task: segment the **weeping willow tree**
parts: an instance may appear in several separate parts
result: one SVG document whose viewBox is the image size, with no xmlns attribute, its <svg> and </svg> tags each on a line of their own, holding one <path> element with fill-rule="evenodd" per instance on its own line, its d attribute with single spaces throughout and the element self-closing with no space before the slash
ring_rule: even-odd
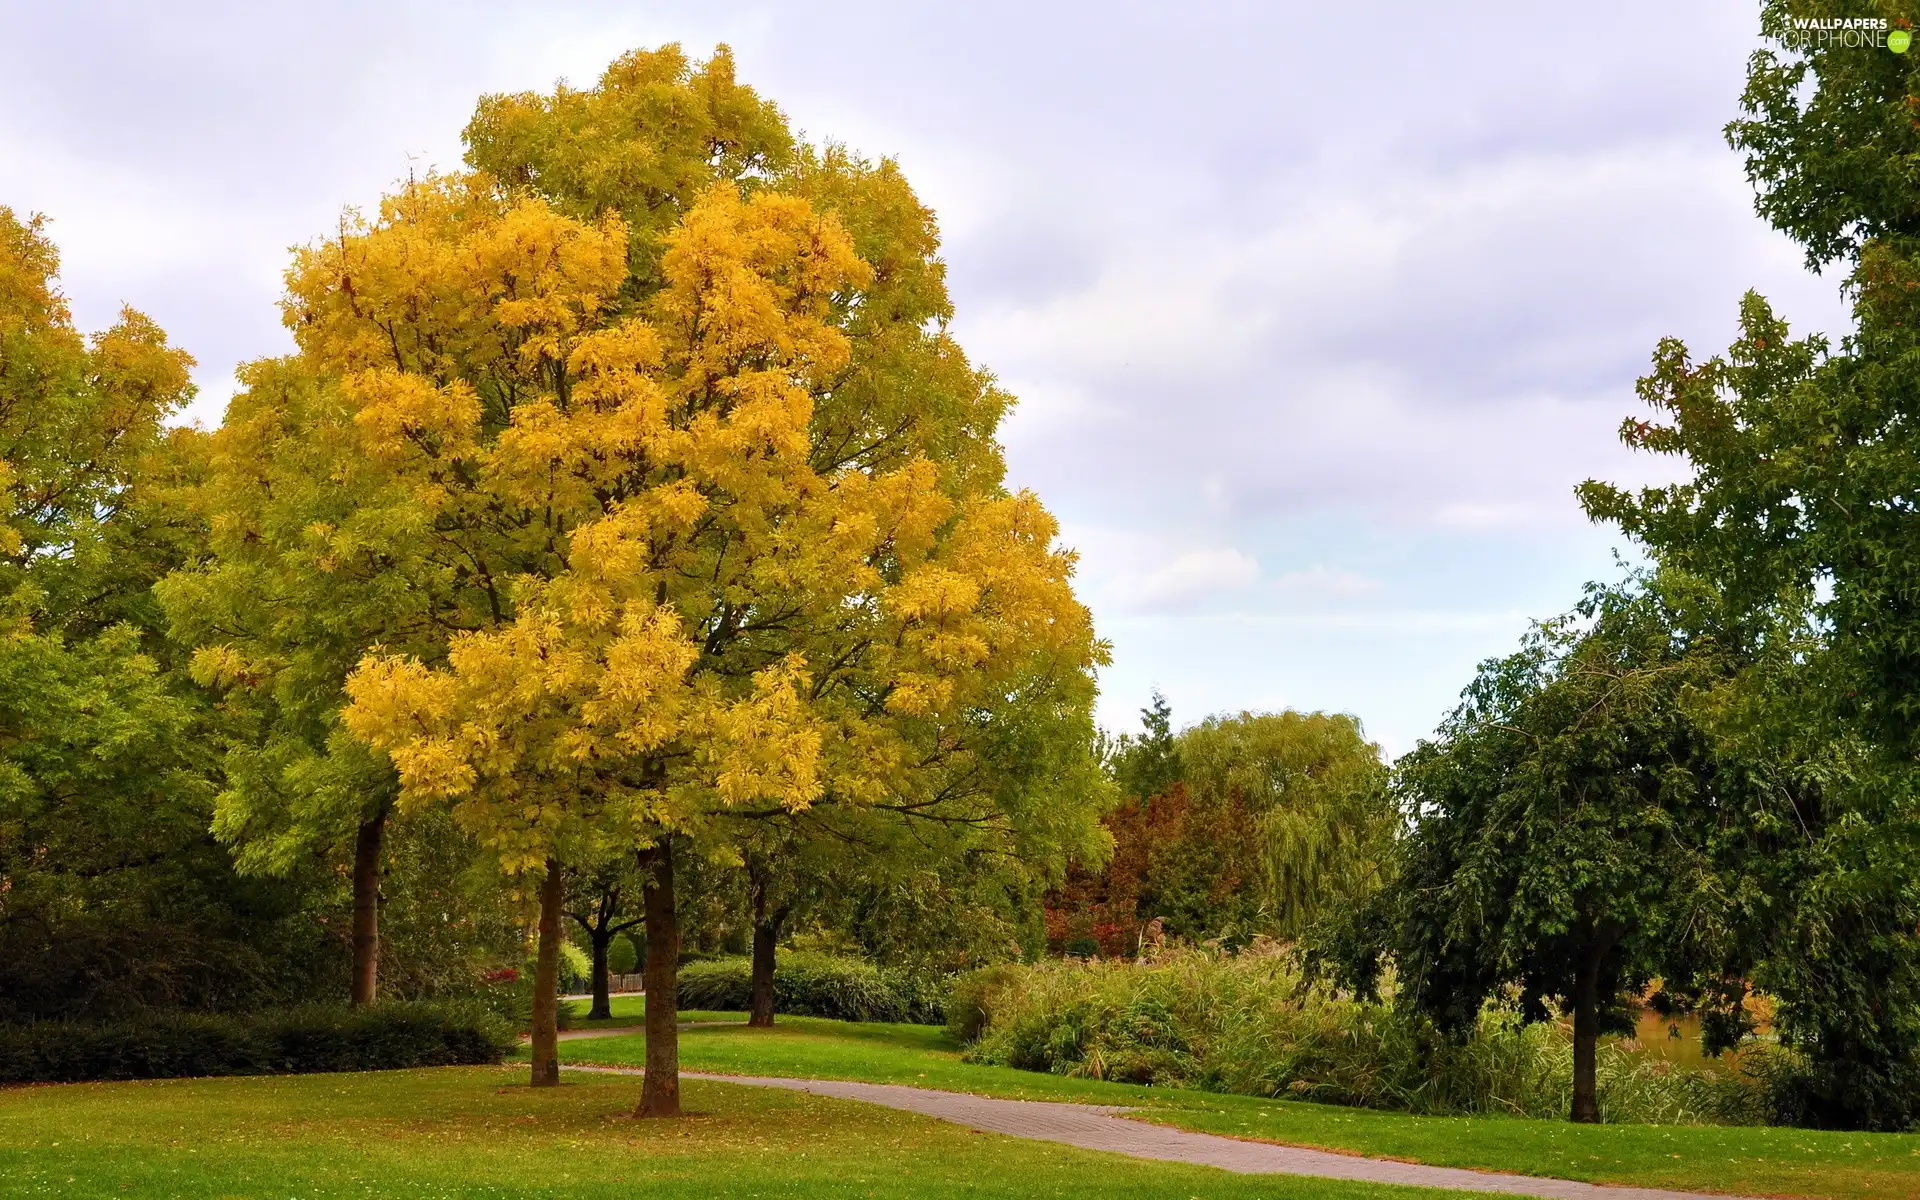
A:
<svg viewBox="0 0 1920 1200">
<path fill-rule="evenodd" d="M 1255 906 L 1243 928 L 1283 938 L 1297 937 L 1326 912 L 1358 903 L 1381 884 L 1383 864 L 1402 825 L 1387 788 L 1387 771 L 1378 746 L 1367 741 L 1357 718 L 1343 714 L 1286 712 L 1213 717 L 1181 733 L 1179 744 L 1185 787 L 1196 815 L 1204 816 L 1195 834 L 1208 841 L 1206 826 L 1232 837 L 1213 851 L 1239 883 L 1241 903 Z"/>
</svg>

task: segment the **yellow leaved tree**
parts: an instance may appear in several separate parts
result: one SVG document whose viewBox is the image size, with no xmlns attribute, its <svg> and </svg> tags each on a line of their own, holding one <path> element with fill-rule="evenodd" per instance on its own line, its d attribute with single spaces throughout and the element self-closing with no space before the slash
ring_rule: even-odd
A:
<svg viewBox="0 0 1920 1200">
<path fill-rule="evenodd" d="M 281 874 L 347 849 L 352 884 L 353 1002 L 372 1002 L 379 972 L 381 880 L 399 785 L 388 761 L 342 728 L 343 681 L 372 645 L 442 660 L 451 634 L 497 621 L 511 603 L 502 582 L 523 569 L 514 546 L 485 541 L 485 528 L 423 528 L 409 481 L 366 455 L 353 423 L 360 402 L 343 387 L 337 356 L 306 353 L 249 364 L 210 447 L 210 468 L 192 498 L 209 531 L 206 556 L 163 580 L 158 590 L 175 640 L 201 648 L 194 667 L 202 682 L 220 689 L 230 725 L 213 828 L 246 873 Z M 670 48 L 626 57 L 608 71 L 631 118 L 616 148 L 588 155 L 572 151 L 563 130 L 581 122 L 571 105 L 541 125 L 510 97 L 484 100 L 470 141 L 503 161 L 498 176 L 523 190 L 532 171 L 509 160 L 536 156 L 547 176 L 578 168 L 605 187 L 639 191 L 623 252 L 632 258 L 620 290 L 634 295 L 656 289 L 659 234 L 706 185 L 753 176 L 788 154 L 791 141 L 777 111 L 734 82 L 725 54 L 696 68 Z M 495 423 L 530 385 L 495 347 L 434 341 L 462 317 L 445 307 L 387 323 L 391 357 L 379 360 L 395 370 L 469 379 Z M 297 325 L 303 309 L 294 297 L 287 318 Z M 406 286 L 387 275 L 375 287 Z"/>
<path fill-rule="evenodd" d="M 1105 654 L 1069 584 L 1074 561 L 1036 497 L 1004 488 L 994 430 L 1009 401 L 951 340 L 932 221 L 893 166 L 793 145 L 771 108 L 734 83 L 724 52 L 696 70 L 671 48 L 621 59 L 592 91 L 485 100 L 468 136 L 474 172 L 420 179 L 296 257 L 285 305 L 298 356 L 255 367 L 224 428 L 214 526 L 225 551 L 180 594 L 235 612 L 291 595 L 273 634 L 199 637 L 202 677 L 241 681 L 281 674 L 317 639 L 344 671 L 342 729 L 392 764 L 398 811 L 444 806 L 511 877 L 540 885 L 534 1072 L 537 1084 L 558 1079 L 553 1016 L 562 873 L 639 852 L 646 867 L 648 1068 L 641 1112 L 677 1113 L 675 851 L 737 863 L 758 822 L 815 809 L 894 815 L 974 832 L 1044 872 L 1067 853 L 1098 854 L 1101 792 L 1086 770 L 1093 669 Z"/>
<path fill-rule="evenodd" d="M 711 840 L 737 810 L 916 801 L 949 777 L 942 756 L 963 753 L 967 713 L 1008 694 L 1040 659 L 1061 673 L 1086 672 L 1100 652 L 1069 585 L 1072 557 L 1051 545 L 1056 526 L 1033 496 L 992 489 L 956 497 L 939 487 L 939 467 L 918 455 L 882 471 L 814 469 L 812 387 L 844 367 L 851 349 L 833 314 L 871 275 L 836 220 L 797 197 L 720 186 L 703 195 L 666 239 L 662 289 L 638 312 L 608 305 L 625 274 L 623 222 L 577 223 L 540 202 L 484 192 L 481 180 L 450 178 L 416 186 L 377 224 L 308 255 L 295 275 L 302 349 L 339 370 L 366 457 L 409 484 L 422 527 L 460 531 L 475 570 L 503 575 L 498 619 L 454 636 L 443 664 L 375 653 L 348 680 L 347 727 L 393 757 L 405 804 L 445 801 L 516 872 L 546 875 L 542 922 L 557 925 L 559 865 L 679 835 Z M 436 372 L 441 346 L 456 347 L 463 363 L 508 363 L 524 389 L 489 422 L 489 398 L 448 362 Z M 650 1044 L 647 1112 L 675 1110 L 673 1068 Z M 421 369 L 392 351 L 401 336 L 423 349 Z M 650 932 L 650 964 L 671 962 Z M 558 1071 L 544 1043 L 535 1069 Z M 650 1015 L 673 1007 L 650 989 Z"/>
</svg>

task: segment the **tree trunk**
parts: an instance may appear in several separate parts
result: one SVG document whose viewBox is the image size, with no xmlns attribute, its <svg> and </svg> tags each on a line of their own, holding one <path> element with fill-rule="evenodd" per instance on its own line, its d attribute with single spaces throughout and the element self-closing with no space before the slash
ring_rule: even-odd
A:
<svg viewBox="0 0 1920 1200">
<path fill-rule="evenodd" d="M 770 1027 L 774 1025 L 776 930 L 771 922 L 756 919 L 753 932 L 751 976 L 751 1005 L 748 1023 L 750 1027 Z"/>
<path fill-rule="evenodd" d="M 646 871 L 643 893 L 644 917 L 648 946 L 644 974 L 645 1008 L 645 1068 L 642 1099 L 636 1115 L 643 1118 L 680 1116 L 677 1043 L 677 959 L 680 945 L 675 904 L 672 845 L 665 838 L 641 855 Z"/>
<path fill-rule="evenodd" d="M 1573 1089 L 1570 1120 L 1577 1123 L 1599 1123 L 1601 1119 L 1597 1102 L 1596 1062 L 1598 1030 L 1598 973 L 1604 952 L 1597 951 L 1588 953 L 1577 970 L 1574 993 L 1573 1066 Z"/>
<path fill-rule="evenodd" d="M 563 888 L 560 862 L 549 858 L 539 894 L 538 948 L 534 985 L 531 1042 L 532 1071 L 531 1085 L 535 1087 L 557 1086 L 559 1082 L 557 1050 L 557 986 L 560 949 Z"/>
<path fill-rule="evenodd" d="M 777 927 L 767 912 L 767 883 L 762 872 L 754 869 L 755 864 L 750 857 L 748 876 L 753 921 L 749 1027 L 771 1028 L 774 1023 L 774 989 Z"/>
<path fill-rule="evenodd" d="M 350 1004 L 356 1008 L 374 1004 L 377 989 L 379 892 L 380 863 L 386 818 L 384 809 L 378 816 L 360 824 L 356 832 L 353 869 L 352 972 Z"/>
<path fill-rule="evenodd" d="M 592 949 L 591 989 L 593 998 L 589 1019 L 611 1019 L 608 965 L 608 951 L 613 934 L 610 929 L 603 928 L 590 930 Z"/>
</svg>

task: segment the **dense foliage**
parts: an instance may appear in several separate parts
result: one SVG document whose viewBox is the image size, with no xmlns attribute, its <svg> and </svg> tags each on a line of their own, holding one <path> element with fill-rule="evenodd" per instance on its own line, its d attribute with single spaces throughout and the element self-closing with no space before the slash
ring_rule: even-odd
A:
<svg viewBox="0 0 1920 1200">
<path fill-rule="evenodd" d="M 899 970 L 880 968 L 862 959 L 818 953 L 789 952 L 782 955 L 773 988 L 775 1013 L 856 1021 L 939 1023 L 945 1020 L 945 988 L 943 982 Z M 752 963 L 750 958 L 736 956 L 690 962 L 680 968 L 680 1002 L 689 1009 L 749 1012 L 752 999 Z"/>
<path fill-rule="evenodd" d="M 1076 870 L 1049 903 L 1048 938 L 1053 949 L 1079 954 L 1125 955 L 1136 951 L 1145 928 L 1157 919 L 1161 935 L 1196 940 L 1218 937 L 1240 945 L 1257 935 L 1296 938 L 1327 913 L 1346 910 L 1376 889 L 1401 824 L 1386 787 L 1387 774 L 1377 746 L 1366 741 L 1357 720 L 1345 715 L 1287 712 L 1212 717 L 1175 735 L 1165 700 L 1156 696 L 1140 734 L 1115 740 L 1108 767 L 1126 798 L 1103 819 L 1115 845 L 1107 864 Z"/>
<path fill-rule="evenodd" d="M 955 1025 L 980 1061 L 1075 1074 L 1416 1110 L 1910 1128 L 1920 1123 L 1920 272 L 1920 58 L 1789 37 L 1793 19 L 1834 15 L 1825 0 L 1767 0 L 1740 118 L 1729 127 L 1768 220 L 1846 278 L 1855 327 L 1840 341 L 1795 336 L 1758 295 L 1742 301 L 1737 342 L 1710 360 L 1662 341 L 1623 439 L 1690 467 L 1681 483 L 1632 491 L 1589 481 L 1581 501 L 1647 549 L 1657 569 L 1537 629 L 1515 654 L 1487 662 L 1439 733 L 1390 769 L 1353 716 L 1294 712 L 1213 716 L 1180 731 L 1157 696 L 1139 734 L 1104 741 L 1093 730 L 1094 671 L 1106 660 L 1049 511 L 1007 484 L 997 433 L 1012 402 L 954 341 L 937 225 L 895 164 L 805 144 L 720 52 L 696 64 L 675 47 L 623 56 L 592 87 L 483 98 L 465 132 L 465 169 L 417 178 L 294 254 L 282 309 L 296 352 L 247 365 L 218 431 L 176 428 L 192 361 L 136 310 L 91 337 L 74 328 L 43 221 L 0 208 L 0 1081 L 358 1068 L 499 1059 L 501 1023 L 461 1008 L 373 1004 L 385 997 L 467 997 L 534 1031 L 534 1082 L 558 1083 L 558 989 L 591 984 L 604 1017 L 608 969 L 644 962 L 649 990 L 645 1114 L 677 1112 L 675 1005 Z M 1701 1018 L 1708 1052 L 1739 1046 L 1739 1068 L 1669 1073 L 1601 1040 L 1651 1001 Z M 1299 942 L 1353 994 L 1307 982 L 1280 943 Z M 1772 1044 L 1754 1047 L 1753 995 L 1772 998 Z M 943 998 L 926 982 L 991 963 Z M 1007 965 L 1048 951 L 1115 961 Z M 731 954 L 679 969 L 684 943 Z M 283 1005 L 339 993 L 355 1010 Z"/>
<path fill-rule="evenodd" d="M 1574 1081 L 1571 1039 L 1559 1025 L 1523 1025 L 1512 1012 L 1488 1008 L 1463 1038 L 1448 1039 L 1429 1023 L 1383 1004 L 1353 1000 L 1306 981 L 1292 955 L 1269 948 L 1236 954 L 1180 949 L 1153 963 L 1067 962 L 993 967 L 958 980 L 949 1006 L 951 1030 L 975 1038 L 968 1060 L 1059 1074 L 1434 1114 L 1564 1115 Z M 1681 1071 L 1615 1043 L 1600 1053 L 1598 1098 L 1608 1121 L 1761 1123 L 1772 1115 L 1776 1083 L 1794 1074 L 1792 1057 L 1757 1050 L 1714 1071 Z"/>
<path fill-rule="evenodd" d="M 696 65 L 673 47 L 623 56 L 590 89 L 484 99 L 466 132 L 470 170 L 419 178 L 295 254 L 282 309 L 298 353 L 248 367 L 194 497 L 209 526 L 211 552 L 163 588 L 176 637 L 195 646 L 194 667 L 247 725 L 227 754 L 217 827 L 250 866 L 276 871 L 316 848 L 355 842 L 357 978 L 368 978 L 385 826 L 447 813 L 482 857 L 539 907 L 535 1081 L 558 1079 L 551 1027 L 566 873 L 639 863 L 659 1059 L 647 1075 L 647 1111 L 670 1112 L 676 866 L 801 855 L 811 827 L 765 825 L 817 807 L 923 825 L 920 838 L 835 829 L 816 842 L 868 862 L 899 846 L 1028 881 L 1048 878 L 1066 855 L 1099 856 L 1102 786 L 1091 750 L 1092 669 L 1106 656 L 1069 584 L 1075 561 L 1037 497 L 1006 488 L 995 431 L 1010 402 L 952 339 L 936 226 L 895 166 L 797 144 L 775 107 L 735 81 L 727 53 Z"/>
<path fill-rule="evenodd" d="M 324 940 L 299 915 L 300 897 L 288 889 L 241 882 L 209 832 L 217 716 L 179 670 L 180 653 L 165 641 L 150 586 L 195 549 L 200 529 L 169 500 L 198 470 L 202 438 L 165 425 L 191 394 L 188 359 L 147 316 L 126 308 L 114 327 L 88 338 L 76 330 L 56 282 L 58 259 L 41 223 L 0 208 L 0 1020 L 67 1013 L 107 1016 L 151 1005 L 230 1007 L 288 994 L 324 967 Z"/>
<path fill-rule="evenodd" d="M 47 1021 L 0 1027 L 0 1083 L 13 1083 L 374 1070 L 499 1062 L 516 1043 L 513 1027 L 476 1004 L 394 1002 L 363 1008 L 315 1005 L 242 1016 L 156 1012 L 109 1023 Z"/>
<path fill-rule="evenodd" d="M 1778 838 L 1787 855 L 1754 855 L 1750 877 L 1772 897 L 1772 913 L 1748 930 L 1752 979 L 1780 999 L 1779 1031 L 1818 1064 L 1805 1104 L 1811 1120 L 1901 1129 L 1920 1119 L 1920 802 L 1920 528 L 1913 513 L 1920 472 L 1920 191 L 1912 173 L 1920 58 L 1788 40 L 1792 18 L 1831 15 L 1830 6 L 1769 0 L 1762 25 L 1774 42 L 1752 58 L 1742 117 L 1727 128 L 1731 143 L 1744 153 L 1761 215 L 1804 246 L 1810 265 L 1843 267 L 1855 325 L 1836 345 L 1821 337 L 1797 338 L 1760 296 L 1749 294 L 1739 306 L 1739 337 L 1724 355 L 1698 361 L 1679 340 L 1662 341 L 1640 390 L 1656 419 L 1628 419 L 1621 434 L 1630 446 L 1680 458 L 1690 470 L 1683 482 L 1633 492 L 1592 481 L 1581 490 L 1588 510 L 1641 542 L 1671 576 L 1697 584 L 1694 623 L 1751 652 L 1727 718 L 1728 732 L 1802 774 L 1801 796 Z"/>
<path fill-rule="evenodd" d="M 1595 590 L 1575 615 L 1537 627 L 1517 654 L 1488 662 L 1433 741 L 1424 741 L 1396 766 L 1395 791 L 1415 822 L 1393 887 L 1373 898 L 1357 920 L 1363 947 L 1348 959 L 1346 974 L 1367 994 L 1375 991 L 1384 957 L 1396 964 L 1400 1003 L 1457 1035 L 1475 1030 L 1487 1002 L 1509 998 L 1522 1020 L 1544 1021 L 1563 1011 L 1572 1016 L 1576 1067 L 1572 1118 L 1598 1121 L 1593 1057 L 1600 1032 L 1632 1030 L 1632 1007 L 1655 978 L 1690 981 L 1723 965 L 1737 901 L 1727 868 L 1737 863 L 1756 808 L 1767 808 L 1770 796 L 1738 762 L 1725 758 L 1693 710 L 1708 703 L 1728 672 L 1726 658 L 1711 642 L 1690 642 L 1679 634 L 1659 592 Z"/>
</svg>

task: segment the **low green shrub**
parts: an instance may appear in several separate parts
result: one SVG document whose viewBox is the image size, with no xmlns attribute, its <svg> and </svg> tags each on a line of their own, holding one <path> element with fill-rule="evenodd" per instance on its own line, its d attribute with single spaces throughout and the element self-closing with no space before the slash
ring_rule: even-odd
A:
<svg viewBox="0 0 1920 1200">
<path fill-rule="evenodd" d="M 638 970 L 642 961 L 639 952 L 632 939 L 625 932 L 613 936 L 609 942 L 607 956 L 607 968 L 610 974 L 617 975 L 631 974 Z"/>
<path fill-rule="evenodd" d="M 776 1013 L 858 1021 L 938 1023 L 945 1019 L 943 985 L 846 956 L 791 951 L 778 956 L 774 988 Z M 724 957 L 681 964 L 679 975 L 678 1000 L 683 1009 L 746 1011 L 751 1008 L 751 960 L 745 957 Z"/>
<path fill-rule="evenodd" d="M 111 1024 L 47 1021 L 0 1027 L 0 1083 L 61 1082 L 224 1075 L 333 1072 L 500 1062 L 515 1043 L 514 1028 L 479 1004 L 454 1002 L 395 1002 L 362 1009 L 315 1005 L 243 1015 L 156 1013 Z"/>
<path fill-rule="evenodd" d="M 1522 1025 L 1513 1014 L 1489 1008 L 1472 1037 L 1456 1043 L 1382 1005 L 1357 1002 L 1305 981 L 1292 954 L 1276 951 L 1231 954 L 1184 949 L 1151 964 L 1057 961 L 1026 967 L 1001 965 L 960 977 L 951 988 L 949 1030 L 972 1044 L 968 1060 L 1060 1074 L 1432 1114 L 1498 1114 L 1563 1118 L 1571 1104 L 1572 1053 L 1570 1036 L 1554 1024 Z M 1798 1070 L 1790 1053 L 1769 1047 L 1751 1048 L 1723 1070 L 1682 1069 L 1616 1043 L 1600 1050 L 1600 1104 L 1606 1121 L 1644 1123 L 1765 1123 L 1774 1113 L 1781 1082 Z"/>
</svg>

